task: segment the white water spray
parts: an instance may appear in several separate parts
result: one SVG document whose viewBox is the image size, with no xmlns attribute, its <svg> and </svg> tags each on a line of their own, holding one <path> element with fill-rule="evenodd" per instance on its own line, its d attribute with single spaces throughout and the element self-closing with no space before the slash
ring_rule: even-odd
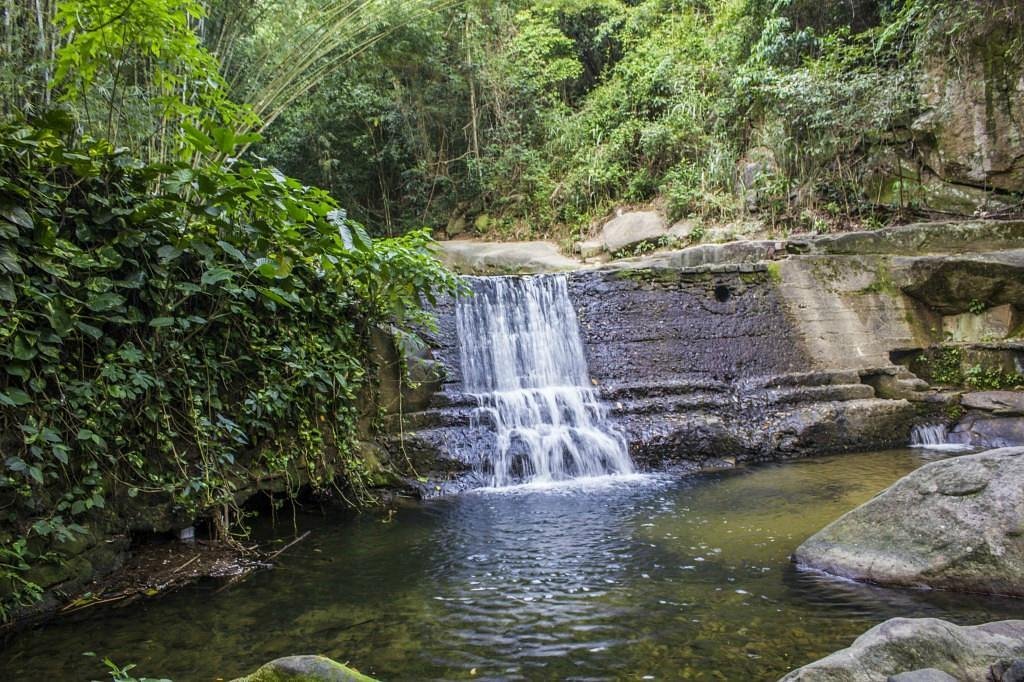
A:
<svg viewBox="0 0 1024 682">
<path fill-rule="evenodd" d="M 911 434 L 911 447 L 935 450 L 966 450 L 971 449 L 971 445 L 955 442 L 950 442 L 948 428 L 942 424 L 920 425 L 913 428 Z"/>
<path fill-rule="evenodd" d="M 475 419 L 495 430 L 498 449 L 484 458 L 484 472 L 493 486 L 500 487 L 527 482 L 534 483 L 634 472 L 624 439 L 606 420 L 606 413 L 590 383 L 575 311 L 568 295 L 565 276 L 471 278 L 473 296 L 460 298 L 456 311 L 464 389 L 478 398 Z"/>
</svg>

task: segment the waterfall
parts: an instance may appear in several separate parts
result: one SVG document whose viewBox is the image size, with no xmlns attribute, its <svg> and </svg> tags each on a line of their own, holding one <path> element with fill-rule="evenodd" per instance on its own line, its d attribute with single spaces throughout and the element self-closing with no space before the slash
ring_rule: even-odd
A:
<svg viewBox="0 0 1024 682">
<path fill-rule="evenodd" d="M 920 425 L 913 427 L 911 434 L 911 447 L 938 450 L 961 450 L 972 449 L 969 444 L 950 442 L 948 428 L 942 424 Z"/>
<path fill-rule="evenodd" d="M 461 368 L 465 390 L 477 397 L 478 405 L 473 419 L 495 431 L 497 447 L 483 458 L 481 470 L 495 488 L 523 482 L 542 482 L 634 472 L 624 439 L 607 421 L 605 411 L 590 383 L 575 311 L 568 296 L 567 279 L 563 276 L 470 278 L 473 295 L 460 298 L 455 309 L 461 356 Z"/>
</svg>

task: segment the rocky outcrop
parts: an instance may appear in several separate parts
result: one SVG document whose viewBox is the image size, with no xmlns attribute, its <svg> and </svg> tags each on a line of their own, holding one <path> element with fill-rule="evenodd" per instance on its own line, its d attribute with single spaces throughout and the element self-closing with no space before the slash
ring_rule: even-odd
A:
<svg viewBox="0 0 1024 682">
<path fill-rule="evenodd" d="M 823 235 L 794 235 L 786 242 L 789 253 L 807 255 L 885 255 L 952 254 L 993 251 L 1008 249 L 1019 249 L 1024 242 L 1024 221 L 965 221 L 920 223 L 890 227 L 879 230 L 851 232 Z"/>
<path fill-rule="evenodd" d="M 600 235 L 600 240 L 608 252 L 613 253 L 647 242 L 655 241 L 667 234 L 668 228 L 664 218 L 657 211 L 631 211 L 622 213 L 606 223 L 602 228 Z"/>
<path fill-rule="evenodd" d="M 928 618 L 917 619 L 895 618 L 878 625 L 857 638 L 851 646 L 794 671 L 782 678 L 781 682 L 936 682 L 950 678 L 959 682 L 996 681 L 1005 679 L 1004 672 L 1013 665 L 1015 659 L 1024 658 L 1024 620 L 1004 621 L 975 626 L 963 627 L 938 619 Z"/>
<path fill-rule="evenodd" d="M 892 264 L 893 283 L 910 296 L 943 315 L 952 315 L 966 312 L 979 305 L 987 307 L 1024 303 L 1024 249 L 1018 249 L 960 255 L 942 255 L 894 258 Z"/>
<path fill-rule="evenodd" d="M 991 300 L 958 300 L 942 310 L 968 308 L 966 313 L 943 314 L 928 295 L 910 296 L 975 261 L 976 252 L 1007 254 L 1024 245 L 1024 221 L 974 221 L 910 225 L 874 231 L 826 235 L 795 235 L 787 239 L 710 244 L 617 260 L 601 266 L 580 266 L 567 274 L 591 375 L 612 418 L 627 435 L 634 459 L 651 467 L 668 461 L 699 465 L 718 460 L 741 461 L 906 445 L 915 423 L 948 423 L 958 411 L 956 392 L 934 390 L 915 373 L 941 367 L 936 360 L 900 368 L 941 341 L 945 324 L 991 330 L 1000 319 L 1007 330 L 1020 316 L 1014 303 L 1000 311 L 990 305 L 1007 294 L 993 286 Z M 431 339 L 435 358 L 447 369 L 442 388 L 415 413 L 386 419 L 402 441 L 398 456 L 411 458 L 418 470 L 442 470 L 445 478 L 469 466 L 493 445 L 493 434 L 470 417 L 477 402 L 462 389 L 452 300 L 438 306 L 439 333 Z M 1021 354 L 1009 346 L 1013 339 L 999 341 L 1000 371 L 1012 373 Z M 1005 443 L 980 418 L 970 430 L 979 443 Z M 964 376 L 979 362 L 974 347 L 958 350 Z M 983 316 L 988 326 L 954 318 L 957 314 Z M 931 262 L 947 262 L 944 268 L 931 268 Z"/>
<path fill-rule="evenodd" d="M 921 86 L 921 98 L 925 111 L 913 124 L 912 129 L 922 147 L 925 164 L 946 181 L 967 185 L 1016 192 L 1024 190 L 1024 71 L 997 53 L 991 38 L 986 38 L 975 48 L 980 52 L 973 60 L 953 66 L 945 56 L 926 66 Z"/>
<path fill-rule="evenodd" d="M 486 275 L 533 274 L 537 273 L 566 271 L 578 267 L 579 263 L 561 254 L 556 244 L 543 241 L 517 242 L 487 242 L 472 240 L 453 240 L 440 243 L 440 257 L 447 266 L 462 274 Z"/>
<path fill-rule="evenodd" d="M 1005 448 L 928 464 L 904 478 L 867 503 L 840 518 L 802 544 L 793 556 L 799 566 L 848 578 L 883 584 L 1024 596 L 1024 448 Z"/>
<path fill-rule="evenodd" d="M 375 682 L 374 678 L 369 677 L 323 656 L 303 655 L 280 658 L 266 664 L 250 675 L 232 681 L 234 682 Z"/>
</svg>

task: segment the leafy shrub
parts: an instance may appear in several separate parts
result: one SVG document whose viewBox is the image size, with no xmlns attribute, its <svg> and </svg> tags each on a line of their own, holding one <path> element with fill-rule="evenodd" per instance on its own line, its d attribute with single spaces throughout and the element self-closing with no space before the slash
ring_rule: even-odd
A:
<svg viewBox="0 0 1024 682">
<path fill-rule="evenodd" d="M 85 532 L 82 523 L 106 512 L 113 520 L 132 504 L 167 507 L 188 518 L 217 508 L 228 522 L 238 493 L 265 478 L 291 479 L 301 472 L 316 486 L 336 485 L 355 501 L 366 497 L 367 473 L 353 447 L 360 399 L 369 388 L 368 333 L 374 324 L 408 329 L 429 322 L 419 306 L 439 289 L 452 290 L 457 282 L 433 257 L 428 233 L 419 230 L 401 238 L 373 241 L 360 225 L 348 221 L 330 196 L 266 168 L 239 161 L 194 166 L 188 162 L 146 164 L 103 141 L 66 142 L 74 121 L 55 113 L 36 125 L 0 125 L 0 430 L 4 460 L 0 469 L 0 569 L 14 601 L 33 598 L 33 589 L 17 580 L 45 548 Z M 229 130 L 189 128 L 187 139 L 199 155 L 231 157 L 236 141 Z"/>
</svg>

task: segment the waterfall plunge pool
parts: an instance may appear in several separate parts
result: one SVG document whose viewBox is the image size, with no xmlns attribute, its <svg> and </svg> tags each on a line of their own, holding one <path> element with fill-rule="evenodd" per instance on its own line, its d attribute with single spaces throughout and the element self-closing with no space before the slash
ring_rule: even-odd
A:
<svg viewBox="0 0 1024 682">
<path fill-rule="evenodd" d="M 312 530 L 310 537 L 281 556 L 277 567 L 226 589 L 212 581 L 125 608 L 93 609 L 17 636 L 0 652 L 0 679 L 106 680 L 100 659 L 83 657 L 86 651 L 138 666 L 133 673 L 180 682 L 228 680 L 280 655 L 322 653 L 385 680 L 644 679 L 774 680 L 788 670 L 844 647 L 867 628 L 893 616 L 937 616 L 963 624 L 1020 616 L 1020 601 L 931 591 L 891 590 L 797 571 L 788 556 L 803 539 L 931 458 L 946 456 L 919 449 L 809 459 L 684 477 L 657 474 L 572 484 L 479 491 L 399 508 L 394 514 L 298 516 L 299 531 Z M 280 535 L 292 537 L 291 518 L 281 520 Z"/>
</svg>

